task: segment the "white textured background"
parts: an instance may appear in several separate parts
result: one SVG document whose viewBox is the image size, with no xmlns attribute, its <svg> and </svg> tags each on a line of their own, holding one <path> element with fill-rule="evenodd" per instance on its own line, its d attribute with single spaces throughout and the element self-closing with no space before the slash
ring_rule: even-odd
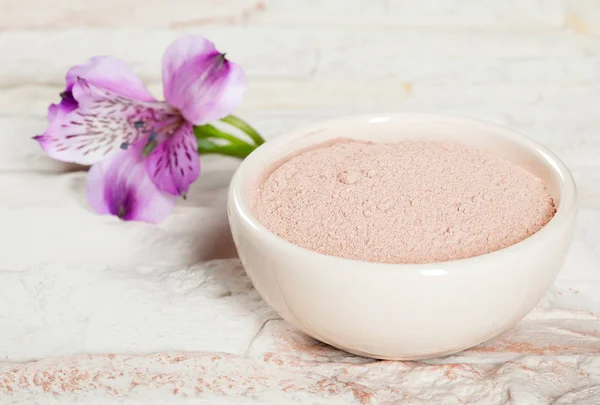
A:
<svg viewBox="0 0 600 405">
<path fill-rule="evenodd" d="M 413 404 L 600 404 L 600 35 L 600 0 L 265 0 L 115 0 L 89 1 L 0 0 L 0 405 L 9 404 Z M 84 201 L 85 173 L 45 157 L 31 137 L 44 131 L 47 104 L 57 100 L 67 68 L 99 53 L 120 56 L 160 95 L 160 56 L 171 40 L 184 33 L 203 33 L 249 73 L 249 92 L 239 113 L 269 137 L 322 118 L 357 112 L 421 110 L 460 113 L 511 126 L 547 145 L 571 167 L 579 187 L 581 206 L 578 230 L 566 264 L 553 289 L 536 310 L 513 331 L 458 356 L 426 362 L 374 362 L 335 351 L 297 333 L 265 307 L 236 261 L 225 217 L 225 188 L 237 162 L 223 158 L 203 159 L 204 174 L 173 216 L 159 226 L 124 222 L 91 214 Z"/>
</svg>

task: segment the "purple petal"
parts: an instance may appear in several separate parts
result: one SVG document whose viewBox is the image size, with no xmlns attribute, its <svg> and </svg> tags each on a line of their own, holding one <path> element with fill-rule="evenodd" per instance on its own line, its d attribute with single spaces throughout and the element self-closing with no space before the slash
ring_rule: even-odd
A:
<svg viewBox="0 0 600 405">
<path fill-rule="evenodd" d="M 70 69 L 66 76 L 66 92 L 71 91 L 79 78 L 83 78 L 89 83 L 97 87 L 105 89 L 117 95 L 133 100 L 150 102 L 156 100 L 146 88 L 141 80 L 127 67 L 123 61 L 109 56 L 96 56 L 87 61 L 85 64 L 75 66 Z"/>
<path fill-rule="evenodd" d="M 125 220 L 134 220 L 155 223 L 161 222 L 171 213 L 175 204 L 176 197 L 158 190 L 147 174 L 139 144 L 138 144 L 92 166 L 88 174 L 87 183 L 87 196 L 88 202 L 97 213 L 108 215 L 115 215 Z"/>
<path fill-rule="evenodd" d="M 178 108 L 186 120 L 196 125 L 202 125 L 229 115 L 241 102 L 246 89 L 246 77 L 241 67 L 225 59 L 225 55 L 218 52 L 213 43 L 200 36 L 187 36 L 179 39 L 169 46 L 163 58 L 163 83 L 165 98 L 168 103 Z"/>
<path fill-rule="evenodd" d="M 172 121 L 181 121 L 181 117 L 177 111 L 164 103 L 134 101 L 117 95 L 105 89 L 94 86 L 81 78 L 72 88 L 74 98 L 80 106 L 71 112 L 68 108 L 59 106 L 51 107 L 49 114 L 51 121 L 48 128 L 44 134 L 36 138 L 44 150 L 55 159 L 87 165 L 93 164 L 142 138 L 148 137 L 159 120 L 162 126 Z"/>
<path fill-rule="evenodd" d="M 49 122 L 52 122 L 56 118 L 60 109 L 60 104 L 52 104 L 48 107 L 47 118 Z"/>
<path fill-rule="evenodd" d="M 66 91 L 61 94 L 62 101 L 58 104 L 51 104 L 48 109 L 48 113 L 47 117 L 49 122 L 53 122 L 58 115 L 59 110 L 64 113 L 68 113 L 74 110 L 79 106 L 73 95 L 71 91 Z"/>
<path fill-rule="evenodd" d="M 197 141 L 193 133 L 193 129 L 191 123 L 186 123 L 177 130 L 174 135 L 160 144 L 146 160 L 146 167 L 149 175 L 158 188 L 173 195 L 185 195 L 188 191 L 190 186 L 198 177 L 200 170 L 200 163 L 197 148 Z"/>
</svg>

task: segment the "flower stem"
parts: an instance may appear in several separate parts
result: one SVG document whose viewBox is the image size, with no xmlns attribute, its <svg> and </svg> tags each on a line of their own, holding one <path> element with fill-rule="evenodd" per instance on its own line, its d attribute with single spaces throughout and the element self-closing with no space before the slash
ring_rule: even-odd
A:
<svg viewBox="0 0 600 405">
<path fill-rule="evenodd" d="M 255 148 L 254 146 L 248 144 L 244 145 L 218 145 L 212 142 L 202 139 L 198 139 L 198 150 L 199 154 L 219 154 L 243 159 L 249 155 Z"/>
<path fill-rule="evenodd" d="M 259 146 L 265 142 L 264 138 L 251 126 L 246 122 L 240 118 L 234 115 L 230 115 L 220 120 L 241 130 L 247 134 L 254 142 L 256 146 Z"/>
<path fill-rule="evenodd" d="M 247 130 L 253 131 L 252 135 L 245 131 L 256 144 L 250 143 L 231 134 L 224 132 L 212 125 L 208 124 L 194 127 L 194 133 L 197 139 L 199 154 L 218 154 L 240 158 L 244 158 L 248 155 L 261 144 L 265 142 L 263 139 L 256 131 L 243 121 L 234 117 L 235 121 L 237 125 L 231 125 L 241 129 L 238 125 L 244 125 Z M 220 139 L 219 143 L 215 142 Z M 226 141 L 225 145 L 222 141 Z"/>
<path fill-rule="evenodd" d="M 248 145 L 248 143 L 230 134 L 221 131 L 215 127 L 209 124 L 205 124 L 207 125 L 193 127 L 196 137 L 205 138 L 224 139 L 232 144 L 241 145 L 241 144 Z"/>
</svg>

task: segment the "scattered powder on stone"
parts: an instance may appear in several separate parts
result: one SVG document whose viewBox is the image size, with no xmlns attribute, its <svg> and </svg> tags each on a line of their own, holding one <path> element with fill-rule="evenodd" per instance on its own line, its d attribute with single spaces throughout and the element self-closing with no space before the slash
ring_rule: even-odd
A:
<svg viewBox="0 0 600 405">
<path fill-rule="evenodd" d="M 525 170 L 499 157 L 456 143 L 432 141 L 415 141 L 379 144 L 341 139 L 291 157 L 270 173 L 258 190 L 254 207 L 260 222 L 273 232 L 289 242 L 320 253 L 365 261 L 391 263 L 419 263 L 438 262 L 471 257 L 491 252 L 516 243 L 532 235 L 549 222 L 556 211 L 553 201 L 543 182 Z"/>
</svg>

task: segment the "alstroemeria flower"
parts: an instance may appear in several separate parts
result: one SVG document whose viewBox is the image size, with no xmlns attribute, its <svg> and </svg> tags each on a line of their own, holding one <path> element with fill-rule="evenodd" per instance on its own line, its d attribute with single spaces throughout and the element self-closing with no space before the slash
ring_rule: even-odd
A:
<svg viewBox="0 0 600 405">
<path fill-rule="evenodd" d="M 190 185 L 199 176 L 200 164 L 193 126 L 206 124 L 224 117 L 231 113 L 241 101 L 246 88 L 246 80 L 243 70 L 237 65 L 225 59 L 225 55 L 217 51 L 213 43 L 203 37 L 191 36 L 178 39 L 168 48 L 163 57 L 163 84 L 165 101 L 156 101 L 143 84 L 122 61 L 108 56 L 91 58 L 86 64 L 72 67 L 67 73 L 65 91 L 61 93 L 62 101 L 49 107 L 48 114 L 49 125 L 45 133 L 35 138 L 49 155 L 55 159 L 92 166 L 88 176 L 88 201 L 97 212 L 129 219 L 158 222 L 169 214 L 175 202 L 170 196 L 186 195 Z"/>
</svg>

